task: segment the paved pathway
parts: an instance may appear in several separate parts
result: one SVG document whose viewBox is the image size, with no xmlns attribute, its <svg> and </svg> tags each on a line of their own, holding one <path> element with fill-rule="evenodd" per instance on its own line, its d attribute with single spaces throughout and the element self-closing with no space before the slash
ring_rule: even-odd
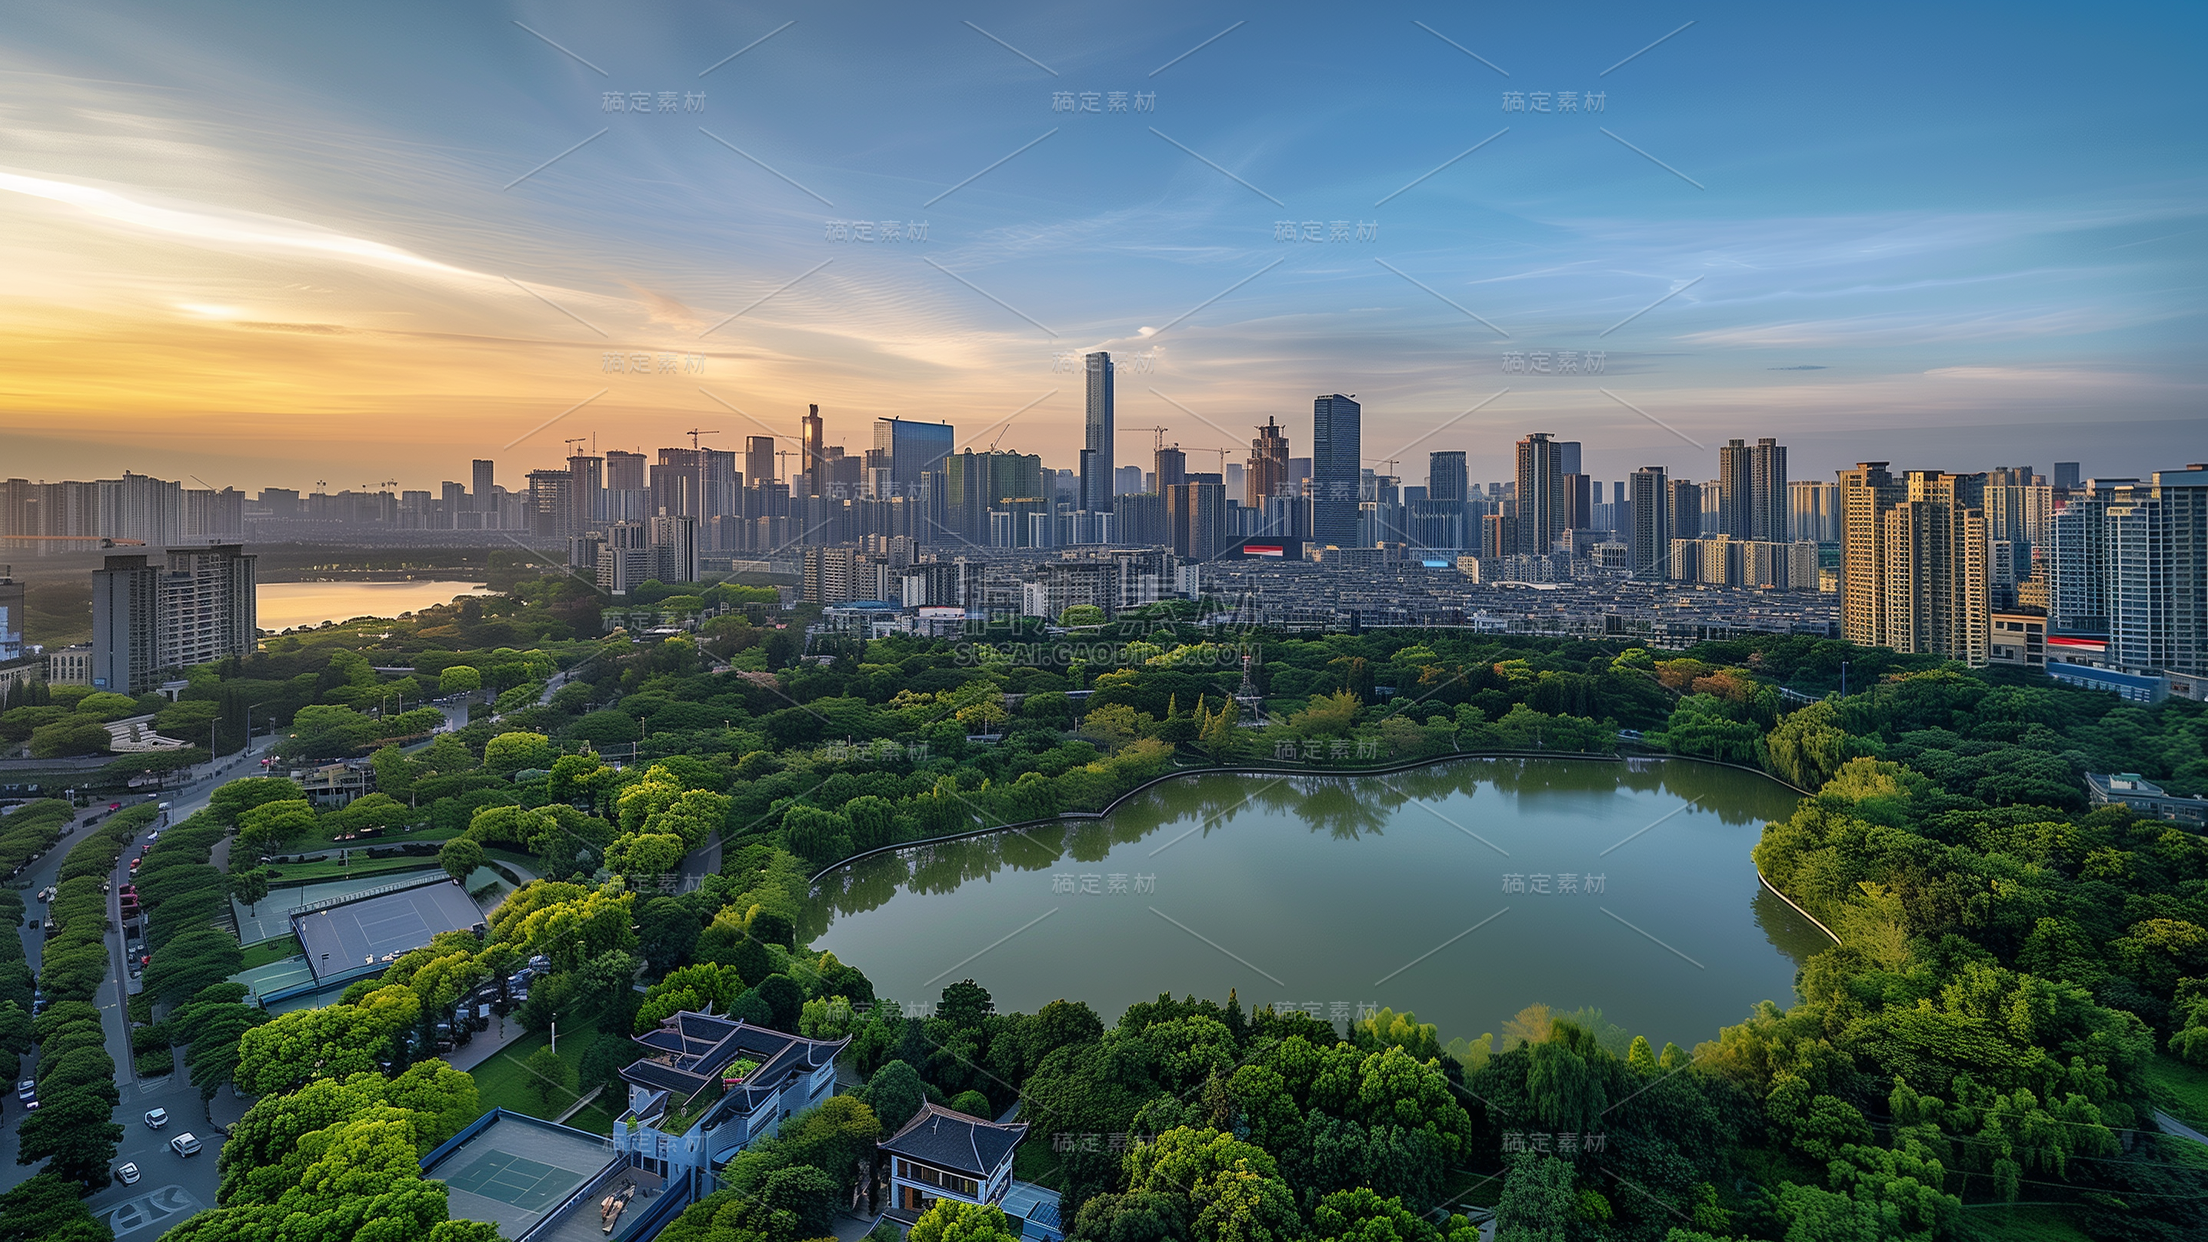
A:
<svg viewBox="0 0 2208 1242">
<path fill-rule="evenodd" d="M 2158 1109 L 2153 1114 L 2157 1124 L 2165 1133 L 2191 1140 L 2198 1143 L 2208 1144 L 2208 1135 L 2204 1135 L 2168 1113 Z"/>
</svg>

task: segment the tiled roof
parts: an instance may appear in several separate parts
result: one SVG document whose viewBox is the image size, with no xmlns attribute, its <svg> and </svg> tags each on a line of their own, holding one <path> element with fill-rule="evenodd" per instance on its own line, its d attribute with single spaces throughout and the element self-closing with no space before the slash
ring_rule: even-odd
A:
<svg viewBox="0 0 2208 1242">
<path fill-rule="evenodd" d="M 850 1040 L 818 1041 L 708 1014 L 683 1011 L 665 1018 L 658 1028 L 633 1038 L 647 1054 L 620 1071 L 626 1080 L 650 1088 L 667 1091 L 685 1101 L 718 1082 L 724 1070 L 741 1056 L 760 1062 L 743 1086 L 728 1089 L 729 1108 L 748 1113 L 791 1079 L 828 1064 Z"/>
<path fill-rule="evenodd" d="M 999 1124 L 928 1103 L 901 1130 L 879 1144 L 881 1149 L 935 1166 L 985 1179 L 994 1172 L 1029 1130 L 1026 1123 Z"/>
</svg>

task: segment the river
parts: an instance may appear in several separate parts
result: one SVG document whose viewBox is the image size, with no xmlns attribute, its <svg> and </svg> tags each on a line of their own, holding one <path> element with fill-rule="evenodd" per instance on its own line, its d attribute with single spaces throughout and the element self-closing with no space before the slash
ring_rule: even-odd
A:
<svg viewBox="0 0 2208 1242">
<path fill-rule="evenodd" d="M 1523 1007 L 1541 1002 L 1559 1013 L 1593 1005 L 1612 1025 L 1691 1048 L 1766 999 L 1789 1006 L 1797 964 L 1829 942 L 1815 926 L 1760 885 L 1749 853 L 1766 821 L 1790 815 L 1798 795 L 1754 772 L 1687 762 L 1471 759 L 1388 776 L 1197 775 L 1148 790 L 1104 820 L 922 847 L 856 862 L 822 877 L 804 921 L 813 944 L 866 971 L 881 998 L 931 1002 L 948 983 L 971 977 L 990 990 L 1000 1009 L 1030 1011 L 1055 998 L 1086 1000 L 1110 1022 L 1125 1005 L 1166 992 L 1225 1000 L 1231 987 L 1246 1007 L 1294 1004 L 1330 1020 L 1372 1005 L 1412 1011 L 1448 1038 L 1494 1032 Z"/>
<path fill-rule="evenodd" d="M 343 581 L 263 582 L 256 586 L 258 628 L 270 632 L 362 617 L 389 618 L 450 601 L 458 596 L 489 594 L 488 588 L 478 583 L 442 580 L 413 580 L 405 581 Z"/>
</svg>

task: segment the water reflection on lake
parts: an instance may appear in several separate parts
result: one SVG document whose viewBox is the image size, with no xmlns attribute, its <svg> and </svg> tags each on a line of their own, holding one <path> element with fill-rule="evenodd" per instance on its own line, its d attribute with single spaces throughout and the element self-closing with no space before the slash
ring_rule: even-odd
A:
<svg viewBox="0 0 2208 1242">
<path fill-rule="evenodd" d="M 1442 1037 L 1477 1038 L 1532 1002 L 1563 1011 L 1591 1005 L 1631 1031 L 1692 1047 L 1766 998 L 1789 1005 L 1797 963 L 1829 943 L 1813 924 L 1760 886 L 1749 853 L 1766 821 L 1790 815 L 1798 795 L 1754 772 L 1683 762 L 1477 759 L 1381 777 L 1197 775 L 1146 791 L 1105 820 L 928 846 L 850 864 L 822 878 L 806 916 L 805 934 L 867 973 L 883 998 L 932 1000 L 946 984 L 971 976 L 991 991 L 1000 1008 L 1030 1011 L 1056 997 L 1086 1000 L 1110 1020 L 1127 1004 L 1166 992 L 1224 999 L 1232 987 L 1246 1004 L 1384 1005 L 1441 1025 Z"/>
<path fill-rule="evenodd" d="M 346 581 L 259 583 L 256 590 L 259 629 L 274 632 L 301 626 L 317 626 L 326 621 L 346 621 L 360 616 L 387 618 L 448 602 L 459 596 L 490 594 L 484 584 L 446 580 L 414 580 L 393 582 Z"/>
</svg>

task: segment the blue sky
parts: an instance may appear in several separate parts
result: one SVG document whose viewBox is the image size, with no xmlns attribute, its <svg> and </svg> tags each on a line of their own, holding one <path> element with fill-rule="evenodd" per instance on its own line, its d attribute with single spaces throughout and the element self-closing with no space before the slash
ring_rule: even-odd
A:
<svg viewBox="0 0 2208 1242">
<path fill-rule="evenodd" d="M 462 476 L 467 457 L 500 457 L 503 482 L 561 455 L 560 437 L 597 434 L 601 448 L 674 443 L 684 427 L 790 435 L 805 401 L 822 404 L 833 440 L 862 446 L 874 416 L 937 418 L 1068 467 L 1079 441 L 1079 384 L 1055 360 L 1095 347 L 1140 360 L 1120 376 L 1120 461 L 1140 461 L 1153 424 L 1187 448 L 1246 447 L 1253 424 L 1277 416 L 1307 453 L 1312 395 L 1342 390 L 1364 401 L 1367 454 L 1419 482 L 1427 450 L 1467 449 L 1476 479 L 1506 477 L 1511 440 L 1533 429 L 1581 440 L 1598 478 L 1654 462 L 1707 478 L 1722 439 L 1777 435 L 1804 478 L 1865 458 L 1956 470 L 2079 459 L 2088 474 L 2131 474 L 2208 457 L 2202 402 L 2203 161 L 2196 102 L 2203 19 L 2198 7 L 1553 5 L 1549 6 L 528 5 L 20 5 L 0 61 L 0 257 L 18 277 L 0 296 L 0 427 L 22 474 L 80 477 L 130 467 L 250 485 L 310 483 L 347 465 L 415 487 Z M 831 221 L 927 221 L 925 242 L 829 241 Z M 1519 374 L 1508 355 L 1602 353 L 1601 374 Z M 1054 92 L 1128 92 L 1128 112 L 1054 112 Z M 1349 241 L 1277 242 L 1278 222 L 1349 222 Z M 679 357 L 678 374 L 607 373 L 606 352 Z M 654 92 L 653 112 L 605 112 L 604 92 Z M 1549 92 L 1551 112 L 1504 110 L 1506 92 Z M 1602 111 L 1554 111 L 1563 92 L 1602 92 Z M 704 94 L 695 111 L 657 111 L 666 91 Z"/>
</svg>

